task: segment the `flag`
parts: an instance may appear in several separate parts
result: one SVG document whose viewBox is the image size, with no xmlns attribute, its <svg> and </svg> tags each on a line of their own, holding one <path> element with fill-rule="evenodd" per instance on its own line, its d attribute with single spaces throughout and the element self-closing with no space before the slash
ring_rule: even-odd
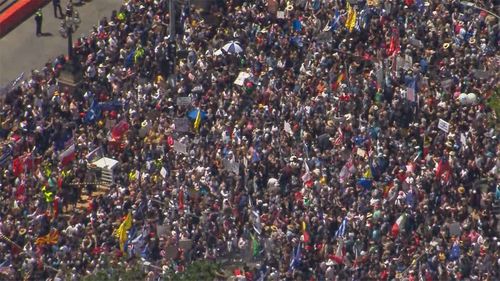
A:
<svg viewBox="0 0 500 281">
<path fill-rule="evenodd" d="M 338 229 L 335 233 L 335 238 L 342 237 L 344 237 L 347 226 L 348 220 L 346 216 L 342 221 L 342 222 Z"/>
<path fill-rule="evenodd" d="M 347 2 L 347 18 L 345 24 L 345 26 L 351 33 L 352 31 L 356 25 L 357 17 L 356 10 L 352 8 L 349 2 Z"/>
<path fill-rule="evenodd" d="M 339 126 L 337 130 L 338 134 L 338 135 L 334 142 L 334 145 L 337 146 L 341 145 L 343 142 L 344 135 L 342 130 Z"/>
<path fill-rule="evenodd" d="M 292 270 L 296 268 L 300 265 L 301 261 L 301 245 L 299 242 L 299 245 L 293 250 L 292 254 L 292 258 L 289 266 L 290 268 L 290 270 Z"/>
<path fill-rule="evenodd" d="M 412 79 L 412 80 L 408 86 L 407 89 L 406 96 L 407 100 L 411 101 L 412 102 L 416 102 L 416 79 Z"/>
<path fill-rule="evenodd" d="M 460 257 L 460 246 L 458 242 L 454 242 L 454 243 L 451 249 L 450 250 L 449 256 L 449 260 L 454 261 L 458 260 Z"/>
<path fill-rule="evenodd" d="M 370 189 L 372 186 L 372 180 L 365 178 L 360 178 L 357 183 L 357 184 L 361 186 L 365 189 Z"/>
<path fill-rule="evenodd" d="M 308 232 L 307 231 L 307 225 L 305 221 L 302 222 L 302 227 L 303 239 L 304 243 L 309 243 L 310 241 L 310 236 Z"/>
<path fill-rule="evenodd" d="M 344 243 L 343 239 L 340 239 L 338 243 L 338 246 L 335 254 L 329 256 L 329 258 L 338 264 L 342 264 L 344 263 L 344 259 L 345 253 Z"/>
<path fill-rule="evenodd" d="M 337 77 L 337 79 L 333 86 L 332 87 L 333 90 L 336 90 L 345 79 L 346 76 L 345 71 L 342 71 Z"/>
<path fill-rule="evenodd" d="M 57 230 L 51 230 L 47 235 L 43 236 L 40 237 L 35 240 L 35 244 L 38 245 L 47 245 L 45 244 L 53 245 L 57 244 L 59 236 L 59 234 Z"/>
<path fill-rule="evenodd" d="M 255 163 L 260 161 L 261 160 L 259 154 L 255 148 L 252 154 L 252 163 Z"/>
<path fill-rule="evenodd" d="M 99 105 L 97 101 L 94 99 L 91 104 L 89 109 L 88 110 L 85 115 L 84 122 L 84 123 L 88 124 L 92 123 L 101 117 L 101 110 Z"/>
<path fill-rule="evenodd" d="M 59 161 L 60 161 L 62 166 L 65 166 L 72 162 L 75 158 L 75 145 L 73 144 L 67 148 L 64 152 L 59 155 Z"/>
<path fill-rule="evenodd" d="M 340 14 L 338 10 L 335 10 L 334 16 L 332 20 L 332 22 L 330 26 L 330 31 L 335 31 L 339 25 L 340 19 Z"/>
<path fill-rule="evenodd" d="M 127 240 L 127 232 L 132 226 L 132 216 L 130 211 L 127 215 L 126 219 L 122 222 L 117 230 L 115 236 L 119 239 L 120 249 L 121 251 L 125 251 L 124 250 L 125 241 Z"/>
<path fill-rule="evenodd" d="M 262 225 L 259 214 L 256 210 L 253 210 L 250 215 L 252 217 L 253 227 L 253 228 L 256 232 L 256 233 L 260 235 L 262 231 Z"/>
<path fill-rule="evenodd" d="M 180 190 L 178 196 L 178 209 L 180 210 L 184 210 L 184 194 L 183 190 Z"/>
<path fill-rule="evenodd" d="M 310 169 L 307 163 L 304 158 L 304 164 L 305 172 L 302 176 L 301 178 L 304 183 L 305 184 L 312 180 L 311 173 L 310 174 Z"/>
<path fill-rule="evenodd" d="M 196 118 L 194 122 L 194 128 L 197 132 L 199 128 L 201 123 L 201 110 L 198 110 L 198 112 L 196 116 Z"/>
<path fill-rule="evenodd" d="M 98 147 L 90 152 L 86 155 L 86 159 L 87 159 L 89 163 L 91 163 L 95 160 L 97 160 L 103 157 L 104 156 L 101 145 Z"/>
<path fill-rule="evenodd" d="M 451 175 L 451 167 L 447 159 L 443 157 L 439 161 L 435 172 L 435 176 L 439 179 L 442 177 L 446 180 L 444 181 L 448 181 Z"/>
<path fill-rule="evenodd" d="M 12 170 L 13 174 L 15 177 L 19 177 L 24 171 L 24 167 L 23 162 L 21 158 L 22 157 L 17 157 L 12 160 Z"/>
<path fill-rule="evenodd" d="M 400 50 L 400 46 L 399 39 L 396 34 L 397 34 L 398 31 L 397 30 L 393 30 L 393 34 L 390 41 L 389 47 L 387 51 L 388 56 L 390 56 L 398 54 Z M 393 64 L 394 68 L 396 65 L 396 64 L 394 61 Z"/>
<path fill-rule="evenodd" d="M 129 128 L 129 124 L 125 120 L 121 120 L 120 122 L 113 127 L 111 131 L 111 135 L 114 140 L 118 140 L 127 132 Z"/>
<path fill-rule="evenodd" d="M 352 160 L 349 160 L 342 168 L 339 175 L 340 183 L 344 183 L 351 175 L 351 171 L 350 171 L 353 166 Z"/>
<path fill-rule="evenodd" d="M 35 164 L 34 159 L 33 152 L 32 152 L 25 154 L 23 157 L 23 164 L 24 170 L 25 172 L 29 172 L 33 170 Z"/>
<path fill-rule="evenodd" d="M 252 252 L 254 257 L 258 255 L 260 251 L 259 248 L 259 243 L 253 234 L 249 234 L 251 235 L 252 245 Z"/>
<path fill-rule="evenodd" d="M 7 146 L 2 149 L 2 155 L 0 157 L 0 166 L 3 166 L 8 160 L 11 155 L 12 155 L 13 151 L 11 147 Z"/>
<path fill-rule="evenodd" d="M 404 213 L 400 215 L 400 216 L 396 221 L 392 227 L 391 232 L 391 233 L 394 238 L 397 237 L 400 231 L 401 227 L 404 227 L 404 225 L 406 222 L 406 214 Z"/>
</svg>

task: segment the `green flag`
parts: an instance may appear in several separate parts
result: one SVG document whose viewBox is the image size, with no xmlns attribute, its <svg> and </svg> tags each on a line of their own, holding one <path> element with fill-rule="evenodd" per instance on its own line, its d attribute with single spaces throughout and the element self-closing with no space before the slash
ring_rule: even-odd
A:
<svg viewBox="0 0 500 281">
<path fill-rule="evenodd" d="M 259 250 L 259 244 L 257 240 L 254 235 L 251 234 L 252 243 L 252 247 L 253 255 L 254 257 L 258 255 L 260 251 Z"/>
</svg>

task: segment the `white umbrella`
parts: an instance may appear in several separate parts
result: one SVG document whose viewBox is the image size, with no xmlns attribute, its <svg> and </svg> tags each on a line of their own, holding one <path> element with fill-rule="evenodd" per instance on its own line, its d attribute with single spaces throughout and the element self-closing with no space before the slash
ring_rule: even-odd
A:
<svg viewBox="0 0 500 281">
<path fill-rule="evenodd" d="M 243 50 L 240 45 L 236 42 L 230 42 L 228 43 L 222 47 L 222 51 L 223 50 L 228 53 L 235 54 L 237 54 L 243 52 Z"/>
</svg>

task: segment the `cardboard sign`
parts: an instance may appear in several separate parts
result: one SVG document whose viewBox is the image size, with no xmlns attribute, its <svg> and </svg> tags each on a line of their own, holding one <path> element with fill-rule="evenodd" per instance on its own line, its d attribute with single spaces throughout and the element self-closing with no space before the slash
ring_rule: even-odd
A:
<svg viewBox="0 0 500 281">
<path fill-rule="evenodd" d="M 235 79 L 234 84 L 239 86 L 243 86 L 245 79 L 249 78 L 251 75 L 249 73 L 245 72 L 241 71 L 243 72 L 240 72 L 237 78 Z"/>
<path fill-rule="evenodd" d="M 447 133 L 449 130 L 450 124 L 442 119 L 439 119 L 438 128 Z"/>
<path fill-rule="evenodd" d="M 188 155 L 187 149 L 187 145 L 184 144 L 179 142 L 180 141 L 174 141 L 174 146 L 173 144 L 174 151 L 181 154 Z"/>
<path fill-rule="evenodd" d="M 178 132 L 189 132 L 190 130 L 190 124 L 189 119 L 184 117 L 185 118 L 177 118 L 174 120 L 175 130 Z"/>
<path fill-rule="evenodd" d="M 191 103 L 191 97 L 187 96 L 185 97 L 177 97 L 176 104 L 179 106 L 189 106 Z"/>
</svg>

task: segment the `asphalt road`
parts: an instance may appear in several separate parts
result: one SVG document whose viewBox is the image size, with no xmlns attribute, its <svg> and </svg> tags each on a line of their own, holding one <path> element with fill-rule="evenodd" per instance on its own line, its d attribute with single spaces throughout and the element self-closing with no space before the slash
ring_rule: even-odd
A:
<svg viewBox="0 0 500 281">
<path fill-rule="evenodd" d="M 61 37 L 59 33 L 60 24 L 61 20 L 54 18 L 53 7 L 51 2 L 43 8 L 43 17 L 42 32 L 47 34 L 39 38 L 35 34 L 35 26 L 34 15 L 27 19 L 8 34 L 0 39 L 0 87 L 13 80 L 19 76 L 23 71 L 28 75 L 32 69 L 41 69 L 45 63 L 61 54 L 67 54 L 67 39 Z M 79 28 L 73 36 L 74 39 L 88 33 L 97 22 L 104 17 L 110 17 L 112 10 L 118 9 L 123 2 L 122 0 L 89 0 L 82 6 L 76 7 L 82 21 Z M 66 4 L 70 0 L 61 0 L 63 11 L 65 10 Z"/>
</svg>

